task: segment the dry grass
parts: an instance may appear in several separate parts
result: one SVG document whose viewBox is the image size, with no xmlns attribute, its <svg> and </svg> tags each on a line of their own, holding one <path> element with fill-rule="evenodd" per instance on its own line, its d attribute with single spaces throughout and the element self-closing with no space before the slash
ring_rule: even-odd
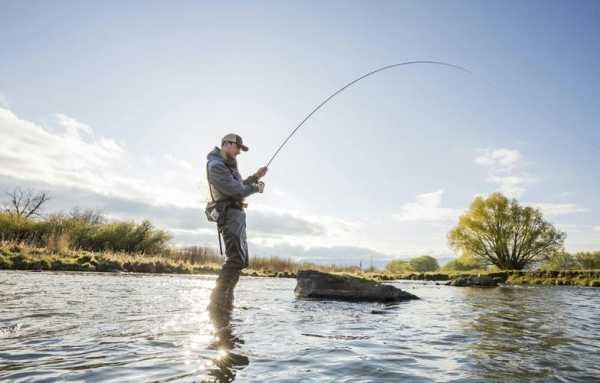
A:
<svg viewBox="0 0 600 383">
<path fill-rule="evenodd" d="M 140 253 L 117 252 L 109 251 L 97 252 L 69 249 L 68 238 L 62 237 L 57 237 L 56 242 L 52 242 L 52 246 L 39 247 L 24 242 L 0 241 L 0 269 L 96 271 L 117 271 L 159 273 L 217 273 L 225 259 L 211 249 L 202 247 L 191 247 L 180 249 L 170 248 L 160 254 L 149 255 Z M 299 270 L 308 269 L 314 269 L 326 272 L 357 274 L 361 272 L 357 266 L 347 267 L 318 265 L 307 263 L 296 262 L 290 258 L 274 257 L 251 257 L 249 268 L 244 270 L 244 275 L 263 276 L 294 277 Z"/>
</svg>

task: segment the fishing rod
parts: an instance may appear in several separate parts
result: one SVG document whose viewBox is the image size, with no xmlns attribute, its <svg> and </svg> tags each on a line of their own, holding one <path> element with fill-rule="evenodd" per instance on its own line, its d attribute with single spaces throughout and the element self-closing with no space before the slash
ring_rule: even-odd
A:
<svg viewBox="0 0 600 383">
<path fill-rule="evenodd" d="M 457 65 L 439 61 L 411 61 L 407 62 L 399 63 L 385 66 L 372 71 L 365 74 L 348 83 L 336 91 L 325 99 L 306 116 L 291 132 L 278 148 L 267 163 L 266 167 L 268 168 L 281 150 L 306 121 L 334 97 L 362 79 L 383 71 L 393 68 L 401 66 L 417 64 L 427 64 L 442 65 L 463 71 L 470 74 L 472 72 L 463 67 Z"/>
</svg>

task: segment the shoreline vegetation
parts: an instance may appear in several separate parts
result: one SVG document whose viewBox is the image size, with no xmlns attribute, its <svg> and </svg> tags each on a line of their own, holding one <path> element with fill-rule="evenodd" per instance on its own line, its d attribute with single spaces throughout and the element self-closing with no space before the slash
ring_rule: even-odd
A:
<svg viewBox="0 0 600 383">
<path fill-rule="evenodd" d="M 34 247 L 27 244 L 4 241 L 0 243 L 0 270 L 54 271 L 152 273 L 179 274 L 216 275 L 220 269 L 221 257 L 202 247 L 194 247 L 172 251 L 166 254 L 157 254 L 149 255 L 138 253 L 113 252 L 107 251 L 99 252 L 64 249 L 58 251 L 44 247 Z M 579 286 L 600 287 L 600 270 L 543 270 L 521 271 L 492 271 L 488 270 L 409 272 L 394 273 L 389 271 L 363 270 L 356 266 L 342 267 L 333 265 L 328 266 L 306 263 L 298 263 L 291 260 L 278 257 L 261 258 L 253 257 L 248 268 L 242 271 L 242 276 L 259 277 L 294 278 L 300 270 L 312 269 L 330 273 L 351 275 L 375 281 L 410 280 L 445 282 L 459 277 L 487 275 L 500 278 L 505 284 L 512 285 Z"/>
<path fill-rule="evenodd" d="M 0 210 L 0 270 L 71 271 L 200 274 L 217 274 L 224 259 L 211 248 L 196 246 L 177 248 L 170 245 L 171 235 L 167 232 L 157 228 L 147 220 L 141 222 L 108 220 L 96 211 L 74 209 L 70 212 L 53 214 L 43 217 L 39 213 L 39 209 L 49 198 L 46 194 L 17 189 L 11 193 L 11 206 Z M 377 281 L 398 280 L 413 280 L 448 281 L 459 277 L 487 275 L 498 278 L 506 284 L 566 285 L 600 287 L 600 251 L 569 254 L 560 246 L 548 256 L 540 256 L 523 270 L 510 270 L 505 264 L 512 264 L 493 257 L 488 259 L 476 255 L 465 245 L 457 258 L 441 267 L 435 258 L 427 255 L 417 256 L 409 260 L 396 259 L 388 262 L 384 270 L 373 267 L 326 265 L 296 261 L 290 258 L 251 256 L 249 267 L 241 273 L 245 276 L 294 278 L 299 271 L 310 269 L 330 273 L 350 275 Z M 510 202 L 501 195 L 494 194 L 487 200 L 477 199 L 470 210 L 492 202 L 506 208 Z M 539 213 L 526 207 L 523 212 L 534 215 Z M 514 200 L 513 211 L 520 211 Z M 541 222 L 541 215 L 536 222 Z"/>
</svg>

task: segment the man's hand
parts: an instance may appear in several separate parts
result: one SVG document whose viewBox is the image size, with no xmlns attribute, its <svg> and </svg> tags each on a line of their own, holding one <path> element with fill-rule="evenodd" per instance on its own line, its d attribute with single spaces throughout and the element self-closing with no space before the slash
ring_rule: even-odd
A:
<svg viewBox="0 0 600 383">
<path fill-rule="evenodd" d="M 261 178 L 267 173 L 268 168 L 266 167 L 262 167 L 258 169 L 254 175 L 258 178 L 260 179 Z"/>
<path fill-rule="evenodd" d="M 258 190 L 259 193 L 263 193 L 265 187 L 265 183 L 261 181 L 260 180 L 257 184 Z"/>
</svg>

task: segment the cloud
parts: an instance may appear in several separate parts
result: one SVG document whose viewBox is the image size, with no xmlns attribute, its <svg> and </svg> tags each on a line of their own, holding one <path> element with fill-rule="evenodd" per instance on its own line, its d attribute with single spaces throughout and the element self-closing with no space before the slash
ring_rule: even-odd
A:
<svg viewBox="0 0 600 383">
<path fill-rule="evenodd" d="M 52 124 L 47 127 L 19 118 L 7 108 L 0 108 L 0 175 L 15 178 L 21 181 L 41 182 L 50 185 L 86 190 L 101 195 L 128 199 L 156 205 L 201 206 L 201 201 L 196 184 L 202 182 L 198 174 L 193 174 L 189 168 L 187 173 L 173 172 L 165 161 L 156 161 L 156 166 L 145 166 L 127 151 L 124 146 L 109 138 L 96 136 L 91 127 L 63 114 L 57 114 Z"/>
<path fill-rule="evenodd" d="M 577 213 L 587 212 L 589 209 L 579 207 L 573 203 L 526 203 L 524 204 L 535 208 L 540 209 L 544 215 L 549 216 L 556 216 L 572 214 Z"/>
<path fill-rule="evenodd" d="M 600 225 L 566 223 L 557 223 L 556 226 L 561 230 L 567 232 L 567 237 L 565 241 L 565 247 L 569 252 L 586 251 L 597 251 L 600 244 L 600 235 L 596 234 L 600 229 Z"/>
<path fill-rule="evenodd" d="M 426 193 L 417 195 L 414 202 L 404 204 L 400 208 L 400 213 L 393 215 L 394 219 L 401 222 L 414 221 L 424 221 L 431 222 L 450 221 L 456 219 L 460 213 L 458 209 L 446 208 L 441 207 L 441 201 L 444 190 L 439 190 L 435 192 Z"/>
<path fill-rule="evenodd" d="M 66 136 L 70 136 L 77 139 L 81 140 L 83 136 L 93 137 L 93 130 L 89 126 L 63 114 L 56 114 L 57 124 L 62 127 Z M 112 144 L 108 144 L 107 149 L 117 150 L 121 150 L 120 146 L 110 143 Z"/>
<path fill-rule="evenodd" d="M 489 175 L 486 179 L 487 182 L 497 185 L 499 191 L 505 195 L 510 198 L 514 197 L 515 198 L 521 197 L 527 190 L 526 186 L 535 183 L 536 179 L 532 177 L 525 175 Z"/>
<path fill-rule="evenodd" d="M 288 257 L 298 262 L 310 262 L 324 264 L 351 265 L 358 265 L 362 262 L 362 267 L 369 267 L 371 260 L 375 266 L 382 267 L 390 260 L 394 258 L 393 256 L 376 251 L 372 249 L 353 246 L 317 246 L 307 247 L 303 246 L 286 244 L 287 243 L 270 246 L 266 246 L 256 242 L 251 241 L 249 248 L 252 255 L 261 256 L 275 256 Z"/>
<path fill-rule="evenodd" d="M 139 158 L 127 152 L 126 148 L 107 137 L 97 137 L 90 126 L 63 114 L 57 114 L 53 125 L 47 128 L 19 118 L 8 109 L 0 108 L 0 171 L 5 189 L 27 184 L 32 185 L 37 189 L 49 190 L 56 198 L 53 204 L 55 210 L 69 210 L 75 206 L 99 209 L 112 218 L 141 220 L 149 219 L 159 225 L 171 229 L 194 230 L 211 227 L 204 217 L 204 204 L 199 189 L 206 190 L 203 172 L 194 172 L 191 164 L 168 153 L 154 157 Z M 322 236 L 326 234 L 325 225 L 319 222 L 319 217 L 305 218 L 296 213 L 253 205 L 249 212 L 252 232 L 258 235 L 278 238 L 284 236 Z"/>
<path fill-rule="evenodd" d="M 8 109 L 10 106 L 8 99 L 3 93 L 0 93 L 0 108 L 4 108 Z"/>
<path fill-rule="evenodd" d="M 502 148 L 496 149 L 485 148 L 476 150 L 479 154 L 474 160 L 475 163 L 488 168 L 488 175 L 486 179 L 487 182 L 496 185 L 499 191 L 508 197 L 519 198 L 527 191 L 527 186 L 536 182 L 536 178 L 523 172 L 515 171 L 523 155 L 518 150 Z"/>
<path fill-rule="evenodd" d="M 326 230 L 325 226 L 317 222 L 313 222 L 297 215 L 285 212 L 281 212 L 266 210 L 250 210 L 247 219 L 249 229 L 247 231 L 260 235 L 276 236 L 285 235 L 318 236 L 326 235 Z"/>
<path fill-rule="evenodd" d="M 189 171 L 193 169 L 193 166 L 188 162 L 184 160 L 175 158 L 172 154 L 168 153 L 163 156 L 163 158 L 171 164 L 178 167 Z"/>
<path fill-rule="evenodd" d="M 475 163 L 480 165 L 493 167 L 512 168 L 521 158 L 521 153 L 517 150 L 501 148 L 497 149 L 491 149 L 488 148 L 484 149 L 476 149 L 481 154 L 475 158 Z"/>
<path fill-rule="evenodd" d="M 169 204 L 155 205 L 122 197 L 108 196 L 85 190 L 45 184 L 38 182 L 23 183 L 18 180 L 3 178 L 0 182 L 0 190 L 6 191 L 17 185 L 28 188 L 47 191 L 53 199 L 48 203 L 46 212 L 69 211 L 75 207 L 98 210 L 108 218 L 112 219 L 141 221 L 147 219 L 157 225 L 170 231 L 177 231 L 186 235 L 186 243 L 190 244 L 194 235 L 200 233 L 204 230 L 215 231 L 215 226 L 207 221 L 202 207 L 183 207 Z M 300 238 L 307 236 L 322 236 L 326 234 L 326 227 L 319 223 L 290 213 L 250 208 L 247 215 L 249 232 L 258 237 L 266 237 L 284 240 L 289 236 Z"/>
</svg>

